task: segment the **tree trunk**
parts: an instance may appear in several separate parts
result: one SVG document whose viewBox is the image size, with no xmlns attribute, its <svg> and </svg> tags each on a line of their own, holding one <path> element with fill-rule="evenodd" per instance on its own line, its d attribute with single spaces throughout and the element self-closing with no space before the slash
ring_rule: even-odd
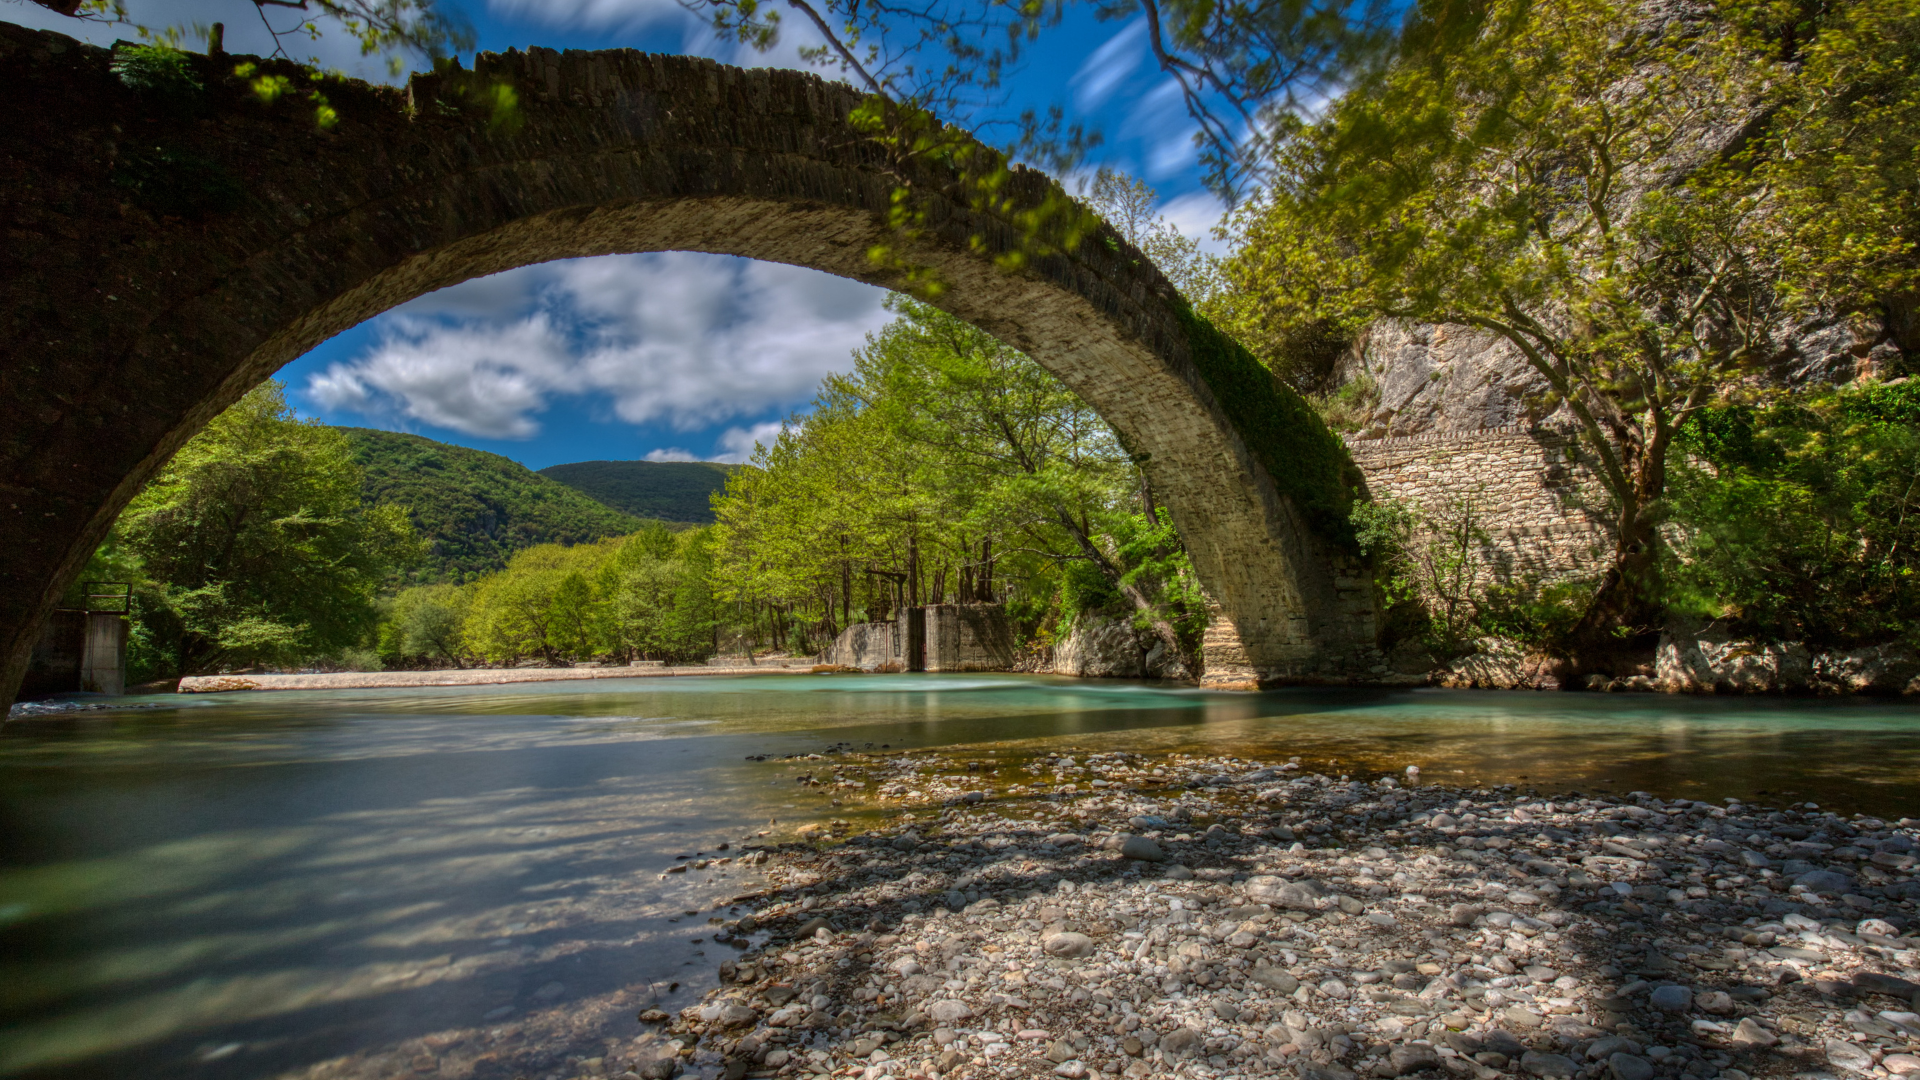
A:
<svg viewBox="0 0 1920 1080">
<path fill-rule="evenodd" d="M 917 537 L 910 536 L 908 542 L 907 571 L 907 601 L 909 606 L 918 607 L 921 601 L 920 574 Z"/>
<path fill-rule="evenodd" d="M 846 554 L 847 539 L 844 533 L 841 537 L 842 556 L 841 605 L 841 626 L 851 625 L 851 604 L 852 586 L 851 563 Z"/>
<path fill-rule="evenodd" d="M 1659 591 L 1659 536 L 1656 509 L 1665 494 L 1665 461 L 1670 437 L 1662 428 L 1644 449 L 1629 456 L 1631 490 L 1620 495 L 1612 558 L 1580 620 L 1566 638 L 1565 647 L 1577 670 L 1610 670 L 1613 658 L 1634 638 L 1642 638 L 1657 630 L 1660 618 Z"/>
</svg>

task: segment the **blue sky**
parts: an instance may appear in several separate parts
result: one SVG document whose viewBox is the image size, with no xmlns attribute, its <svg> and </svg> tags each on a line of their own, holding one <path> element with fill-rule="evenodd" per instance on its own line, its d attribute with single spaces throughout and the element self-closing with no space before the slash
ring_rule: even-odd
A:
<svg viewBox="0 0 1920 1080">
<path fill-rule="evenodd" d="M 714 255 L 679 252 L 572 260 L 522 268 L 423 296 L 334 338 L 281 370 L 296 408 L 329 423 L 391 428 L 499 453 L 534 467 L 588 459 L 744 460 L 793 410 L 805 408 L 824 374 L 848 368 L 848 354 L 887 319 L 882 290 L 808 270 Z M 1202 187 L 1191 131 L 1177 88 L 1154 67 L 1138 20 L 1100 21 L 1078 4 L 1013 76 L 1000 118 L 1057 104 L 1105 138 L 1088 166 L 1108 165 L 1142 177 L 1159 189 L 1164 214 L 1190 236 L 1205 239 L 1221 208 Z M 699 55 L 745 66 L 804 67 L 797 50 L 812 41 L 791 18 L 782 44 L 766 55 L 714 40 L 702 21 L 671 0 L 456 0 L 486 51 L 533 45 L 587 49 L 621 47 Z M 131 0 L 132 14 L 154 24 L 224 22 L 229 52 L 266 52 L 270 45 L 252 0 Z M 48 28 L 106 44 L 131 32 L 67 19 L 20 0 L 3 0 L 0 19 Z M 371 79 L 389 76 L 337 35 L 304 46 L 324 63 Z"/>
</svg>

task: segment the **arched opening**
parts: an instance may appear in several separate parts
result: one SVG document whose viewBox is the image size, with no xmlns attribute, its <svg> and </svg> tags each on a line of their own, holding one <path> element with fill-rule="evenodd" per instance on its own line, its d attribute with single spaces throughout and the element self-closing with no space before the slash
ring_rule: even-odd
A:
<svg viewBox="0 0 1920 1080">
<path fill-rule="evenodd" d="M 436 77 L 417 77 L 404 92 L 352 83 L 331 93 L 341 123 L 320 133 L 302 113 L 264 109 L 241 96 L 207 103 L 221 121 L 153 108 L 111 78 L 106 51 L 74 44 L 61 54 L 12 67 L 5 78 L 34 119 L 3 136 L 49 173 L 30 189 L 50 220 L 68 207 L 62 228 L 14 249 L 6 325 L 13 327 L 6 389 L 23 419 L 0 445 L 11 489 L 2 529 L 14 555 L 0 580 L 0 623 L 7 631 L 0 691 L 12 696 L 38 624 L 137 488 L 209 418 L 300 354 L 379 313 L 452 283 L 558 258 L 693 250 L 803 266 L 891 288 L 902 283 L 868 258 L 875 244 L 898 243 L 885 218 L 899 178 L 846 120 L 858 97 L 812 76 L 625 52 L 484 55 L 480 71 L 518 86 L 525 122 L 510 135 L 441 102 Z M 1347 679 L 1372 664 L 1373 596 L 1317 509 L 1344 500 L 1339 443 L 1243 353 L 1234 354 L 1193 320 L 1163 277 L 1113 235 L 1007 274 L 991 258 L 1015 242 L 1008 222 L 941 197 L 938 172 L 913 177 L 929 206 L 929 230 L 903 254 L 947 283 L 937 305 L 1033 357 L 1091 405 L 1147 463 L 1209 593 L 1237 628 L 1248 660 L 1265 678 Z M 193 164 L 160 175 L 176 185 L 226 176 L 248 193 L 235 207 L 175 218 L 131 207 L 113 162 L 122 152 Z M 1045 176 L 1016 173 L 1014 199 L 1036 200 L 1052 187 Z M 27 143 L 78 147 L 71 155 L 25 152 Z"/>
</svg>

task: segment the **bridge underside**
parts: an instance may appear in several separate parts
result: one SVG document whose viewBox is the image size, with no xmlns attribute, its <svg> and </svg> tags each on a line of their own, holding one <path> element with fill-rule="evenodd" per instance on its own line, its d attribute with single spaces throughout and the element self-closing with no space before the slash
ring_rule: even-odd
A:
<svg viewBox="0 0 1920 1080">
<path fill-rule="evenodd" d="M 433 76 L 399 89 L 329 81 L 325 91 L 341 122 L 323 133 L 297 101 L 263 106 L 226 73 L 235 60 L 201 61 L 205 90 L 190 101 L 133 92 L 113 76 L 106 51 L 0 23 L 0 82 L 18 117 L 0 137 L 9 241 L 0 252 L 0 389 L 10 413 L 0 443 L 0 698 L 16 689 L 37 628 L 131 496 L 199 427 L 288 362 L 341 331 L 421 294 L 480 275 L 559 258 L 672 249 L 721 253 L 804 266 L 892 288 L 900 283 L 867 257 L 875 243 L 901 244 L 884 219 L 897 183 L 875 145 L 846 125 L 856 94 L 808 75 L 623 51 L 561 54 L 546 50 L 482 57 L 479 75 L 515 84 L 523 123 L 511 133 L 494 131 Z M 903 254 L 945 279 L 940 306 L 1027 352 L 1084 397 L 1147 462 L 1209 592 L 1238 629 L 1247 661 L 1268 681 L 1365 680 L 1376 661 L 1372 592 L 1325 520 L 1324 506 L 1342 502 L 1339 443 L 1244 354 L 1196 356 L 1193 325 L 1170 286 L 1142 256 L 1110 234 L 1008 274 L 991 257 L 1015 245 L 1007 222 L 929 193 L 930 230 Z M 1296 418 L 1284 438 L 1243 432 L 1250 400 L 1266 395 Z M 1037 201 L 1052 181 L 1023 171 L 1016 194 Z M 917 189 L 936 194 L 951 176 L 914 176 Z"/>
</svg>

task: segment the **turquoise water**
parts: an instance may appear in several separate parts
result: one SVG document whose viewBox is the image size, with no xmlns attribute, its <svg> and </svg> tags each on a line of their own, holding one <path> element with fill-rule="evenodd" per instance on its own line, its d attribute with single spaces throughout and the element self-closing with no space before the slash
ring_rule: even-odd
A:
<svg viewBox="0 0 1920 1080">
<path fill-rule="evenodd" d="M 395 690 L 256 693 L 146 699 L 164 707 L 8 722 L 0 738 L 0 1076 L 251 1077 L 306 1075 L 316 1064 L 344 1057 L 328 1075 L 394 1076 L 420 1057 L 499 1037 L 550 1047 L 556 1061 L 638 1033 L 637 1008 L 687 1004 L 725 949 L 706 940 L 715 906 L 754 886 L 751 871 L 731 865 L 662 877 L 677 855 L 725 856 L 718 845 L 856 809 L 830 806 L 827 793 L 794 788 L 781 766 L 746 759 L 828 748 L 992 747 L 1004 755 L 1065 748 L 1226 753 L 1360 775 L 1420 765 L 1422 780 L 1796 802 L 1894 817 L 1920 813 L 1920 707 L 1893 702 L 1419 691 L 1286 691 L 1247 696 L 1141 684 L 1008 676 L 900 675 L 658 679 Z"/>
</svg>

